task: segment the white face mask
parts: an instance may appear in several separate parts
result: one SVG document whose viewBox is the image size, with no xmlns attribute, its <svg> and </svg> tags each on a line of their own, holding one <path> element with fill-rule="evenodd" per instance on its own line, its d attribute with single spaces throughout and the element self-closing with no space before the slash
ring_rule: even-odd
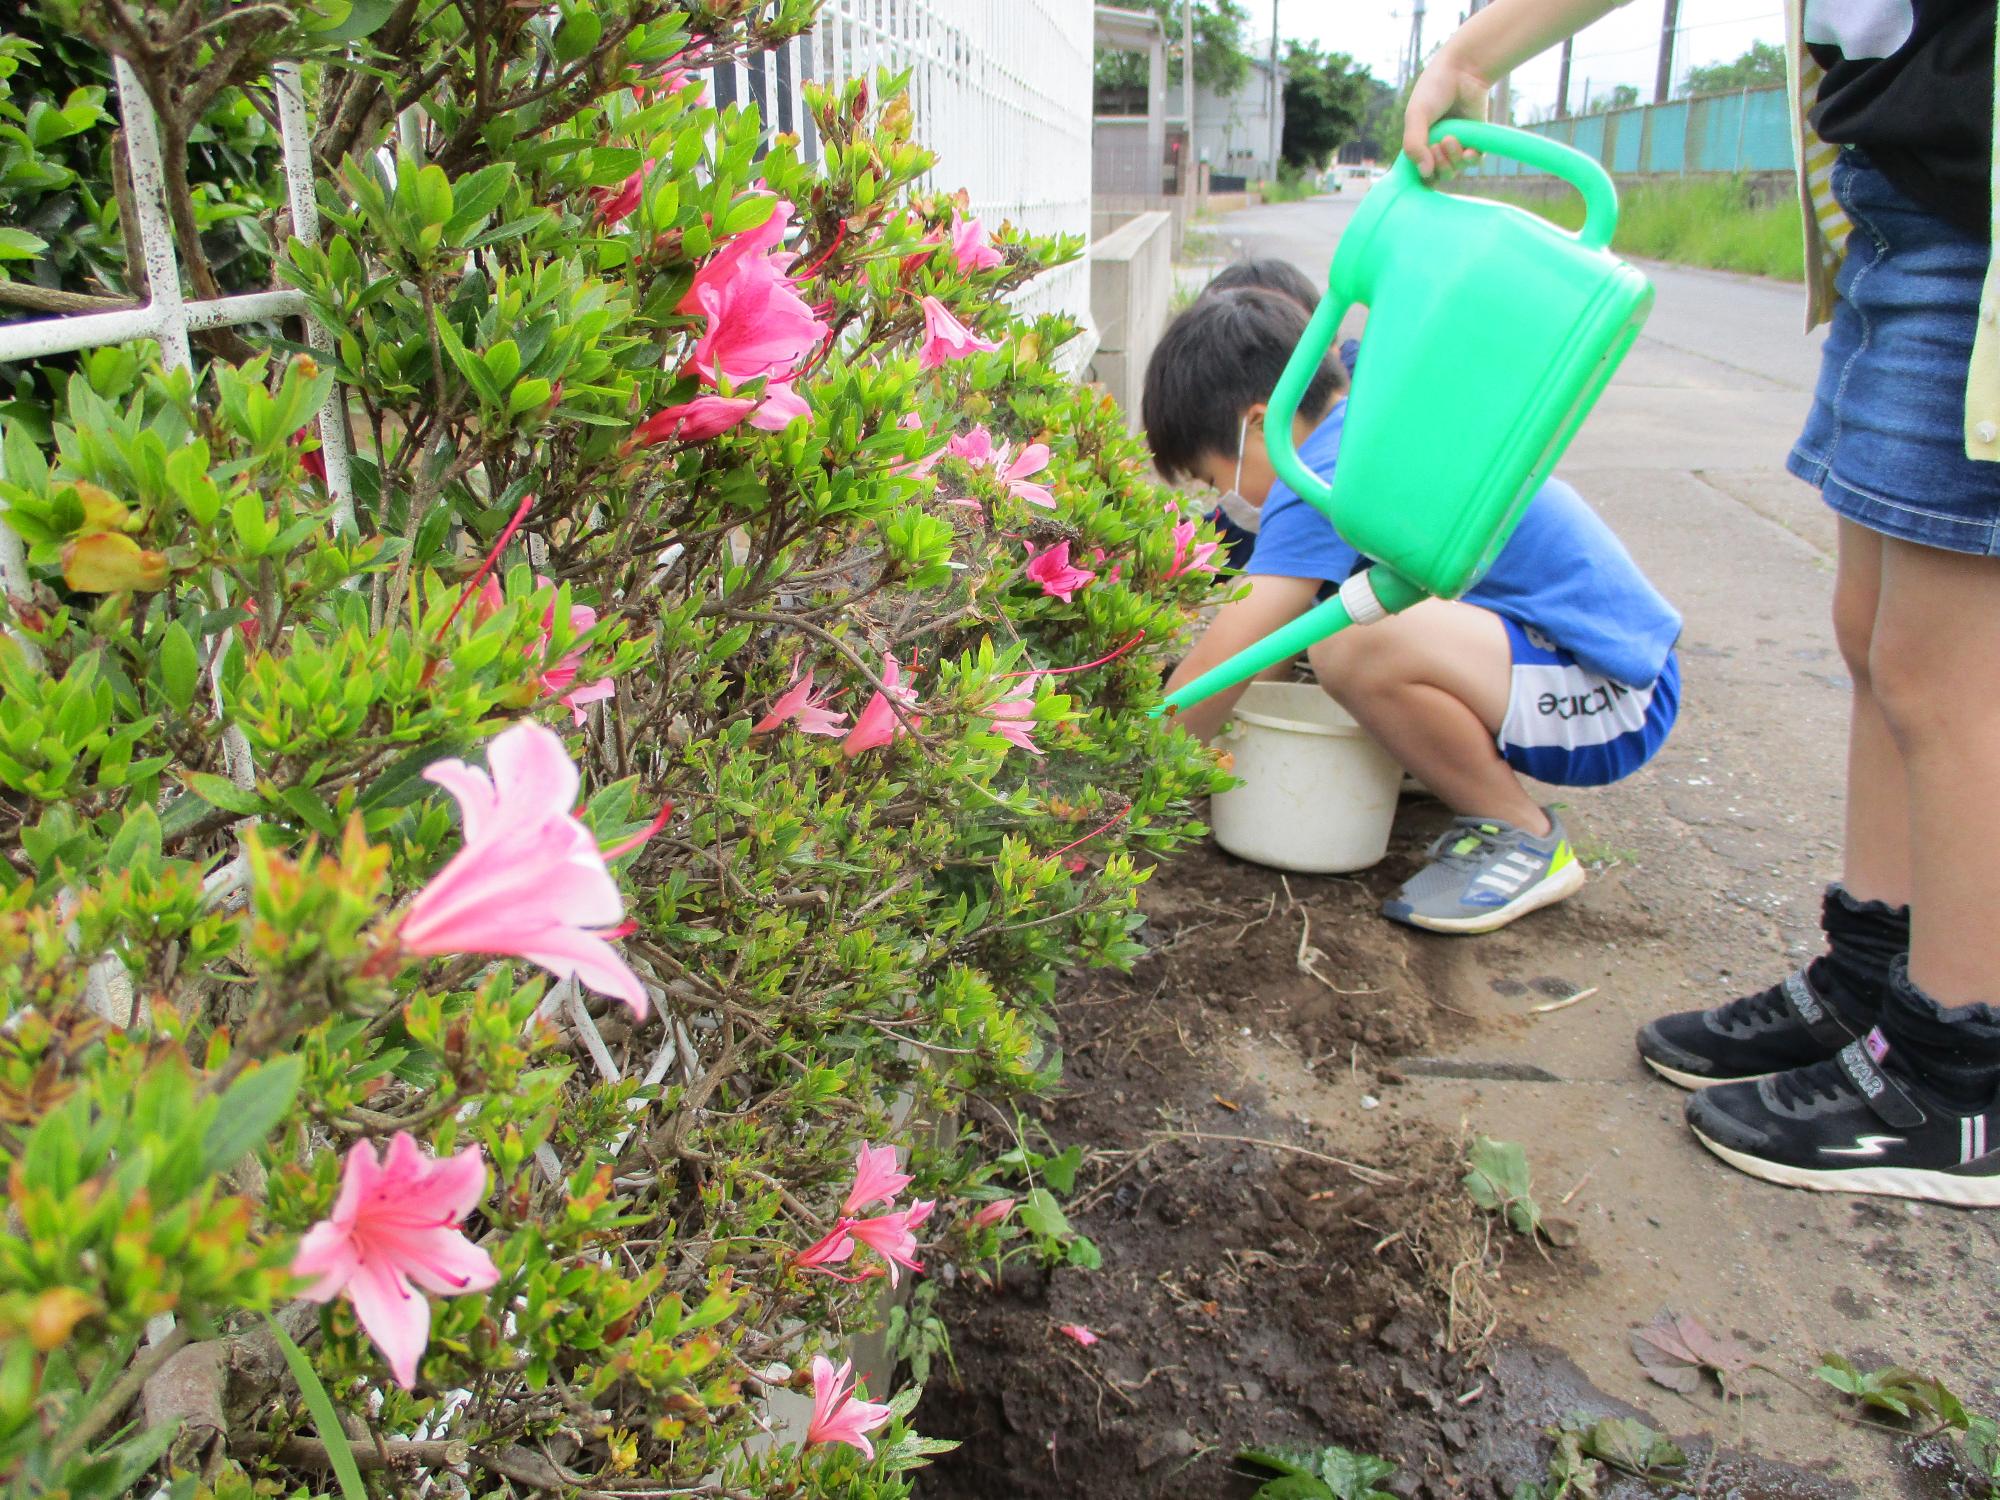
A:
<svg viewBox="0 0 2000 1500">
<path fill-rule="evenodd" d="M 1232 488 L 1221 496 L 1219 504 L 1222 511 L 1234 524 L 1253 535 L 1259 532 L 1261 521 L 1260 507 L 1248 501 L 1240 492 L 1241 473 L 1247 434 L 1247 413 L 1239 424 L 1239 442 Z"/>
</svg>

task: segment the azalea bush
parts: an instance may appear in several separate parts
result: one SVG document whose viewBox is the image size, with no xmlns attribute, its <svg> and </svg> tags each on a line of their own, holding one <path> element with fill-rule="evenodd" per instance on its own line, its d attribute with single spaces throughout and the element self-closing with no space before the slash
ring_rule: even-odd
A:
<svg viewBox="0 0 2000 1500">
<path fill-rule="evenodd" d="M 336 338 L 316 359 L 295 325 L 202 339 L 193 372 L 164 370 L 151 347 L 102 349 L 34 371 L 6 412 L 0 497 L 24 558 L 0 618 L 0 1149 L 10 1216 L 0 1243 L 0 1479 L 22 1494 L 398 1493 L 441 1478 L 452 1492 L 896 1496 L 930 1447 L 910 1423 L 915 1391 L 859 1383 L 846 1349 L 917 1275 L 996 1261 L 1016 1238 L 1088 1265 L 1032 1155 L 988 1130 L 1014 1098 L 1059 1086 L 1049 1002 L 1064 968 L 1129 962 L 1146 859 L 1190 835 L 1215 762 L 1151 708 L 1166 654 L 1213 582 L 1212 543 L 1153 486 L 1116 407 L 1062 372 L 1071 323 L 1013 314 L 1008 295 L 1080 247 L 982 224 L 939 188 L 894 78 L 812 92 L 821 156 L 706 98 L 704 70 L 810 26 L 812 0 L 565 0 L 560 4 L 43 0 L 41 25 L 132 60 L 176 142 L 240 99 L 261 117 L 270 59 L 302 58 L 316 130 L 323 243 L 271 240 L 273 266 Z M 312 419 L 338 383 L 354 445 L 352 509 L 328 492 Z M 184 170 L 164 184 L 194 287 L 211 278 Z M 786 1390 L 812 1414 L 802 1430 L 773 1427 Z M 281 201 L 267 181 L 233 201 Z"/>
</svg>

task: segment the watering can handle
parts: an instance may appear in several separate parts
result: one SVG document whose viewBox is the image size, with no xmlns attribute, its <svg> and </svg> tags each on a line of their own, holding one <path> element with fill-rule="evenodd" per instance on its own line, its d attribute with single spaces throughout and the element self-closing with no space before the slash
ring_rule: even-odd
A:
<svg viewBox="0 0 2000 1500">
<path fill-rule="evenodd" d="M 1434 124 L 1429 135 L 1433 144 L 1451 136 L 1467 147 L 1486 154 L 1508 157 L 1567 181 L 1584 198 L 1585 222 L 1576 235 L 1581 244 L 1593 249 L 1608 249 L 1617 224 L 1617 193 L 1610 177 L 1596 160 L 1568 145 L 1539 134 L 1487 122 L 1467 119 L 1446 119 Z"/>
<path fill-rule="evenodd" d="M 1433 143 L 1454 136 L 1465 146 L 1484 153 L 1508 157 L 1562 178 L 1577 190 L 1585 203 L 1585 221 L 1575 237 L 1588 249 L 1608 249 L 1617 224 L 1617 198 L 1613 181 L 1597 161 L 1564 143 L 1533 133 L 1478 120 L 1448 119 L 1435 122 L 1429 135 Z M 1273 392 L 1265 422 L 1266 447 L 1275 471 L 1294 492 L 1331 518 L 1331 486 L 1297 458 L 1292 429 L 1298 406 L 1338 333 L 1338 327 L 1355 298 L 1333 285 L 1321 301 Z M 1406 187 L 1420 181 L 1407 157 L 1399 157 L 1392 172 L 1407 177 Z"/>
</svg>

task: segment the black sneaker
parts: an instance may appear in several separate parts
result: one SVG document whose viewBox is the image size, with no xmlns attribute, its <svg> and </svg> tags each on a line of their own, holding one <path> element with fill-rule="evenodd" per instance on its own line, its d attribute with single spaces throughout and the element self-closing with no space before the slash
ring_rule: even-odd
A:
<svg viewBox="0 0 2000 1500">
<path fill-rule="evenodd" d="M 1648 1024 L 1638 1032 L 1637 1047 L 1646 1064 L 1667 1080 L 1688 1089 L 1759 1078 L 1828 1059 L 1873 1027 L 1888 993 L 1890 964 L 1909 949 L 1909 909 L 1853 900 L 1836 884 L 1824 893 L 1822 923 L 1829 951 L 1778 985 L 1715 1008 L 1672 1014 Z"/>
<path fill-rule="evenodd" d="M 1645 1063 L 1663 1078 L 1685 1089 L 1701 1089 L 1717 1084 L 1753 1080 L 1825 1060 L 1859 1038 L 1863 1027 L 1850 1027 L 1815 990 L 1807 971 L 1802 970 L 1764 991 L 1708 1010 L 1673 1014 L 1647 1024 L 1638 1032 L 1637 1047 Z"/>
<path fill-rule="evenodd" d="M 1729 1164 L 1764 1181 L 1816 1190 L 1896 1196 L 1965 1207 L 2000 1207 L 2000 1107 L 1965 1114 L 1940 1101 L 1901 1066 L 1878 1029 L 1825 1061 L 1765 1078 L 1703 1089 L 1687 1099 L 1686 1118 L 1697 1140 Z"/>
</svg>

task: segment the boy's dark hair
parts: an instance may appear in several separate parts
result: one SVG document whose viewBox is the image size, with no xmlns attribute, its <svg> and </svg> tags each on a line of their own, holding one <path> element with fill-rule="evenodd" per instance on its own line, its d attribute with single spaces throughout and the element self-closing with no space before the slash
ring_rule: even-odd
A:
<svg viewBox="0 0 2000 1500">
<path fill-rule="evenodd" d="M 1235 454 L 1242 415 L 1252 404 L 1268 401 L 1308 322 L 1307 310 L 1286 296 L 1262 288 L 1244 287 L 1202 296 L 1172 322 L 1153 352 L 1147 366 L 1141 403 L 1142 421 L 1158 470 L 1170 480 L 1188 475 L 1206 454 Z M 1329 355 L 1299 402 L 1301 414 L 1316 418 L 1346 386 L 1345 369 Z"/>
<path fill-rule="evenodd" d="M 1312 282 L 1290 262 L 1274 258 L 1258 258 L 1233 262 L 1212 278 L 1203 292 L 1203 296 L 1240 288 L 1258 288 L 1284 296 L 1310 313 L 1318 306 L 1323 288 L 1315 288 Z"/>
</svg>

